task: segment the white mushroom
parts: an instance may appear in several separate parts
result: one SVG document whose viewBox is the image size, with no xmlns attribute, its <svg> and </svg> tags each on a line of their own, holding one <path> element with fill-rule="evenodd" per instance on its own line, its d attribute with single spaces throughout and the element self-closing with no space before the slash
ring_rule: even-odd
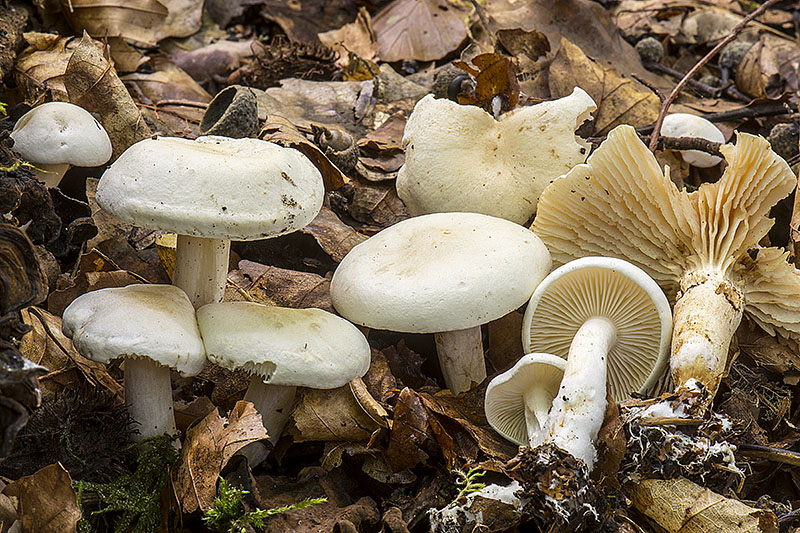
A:
<svg viewBox="0 0 800 533">
<path fill-rule="evenodd" d="M 620 126 L 610 133 L 607 140 L 589 158 L 586 164 L 579 165 L 543 192 L 533 230 L 543 238 L 558 264 L 586 255 L 613 256 L 631 261 L 653 277 L 675 302 L 671 370 L 676 387 L 686 387 L 693 379 L 707 387 L 713 399 L 725 367 L 730 341 L 745 311 L 769 332 L 800 342 L 800 275 L 785 259 L 786 253 L 776 248 L 758 248 L 758 243 L 774 222 L 767 217 L 770 207 L 793 190 L 797 179 L 785 162 L 771 150 L 765 139 L 740 132 L 737 144 L 720 148 L 728 163 L 723 177 L 714 184 L 704 184 L 695 192 L 678 191 L 630 126 Z"/>
<path fill-rule="evenodd" d="M 669 302 L 657 283 L 639 268 L 625 261 L 606 257 L 587 257 L 567 263 L 555 270 L 540 283 L 532 296 L 523 321 L 523 348 L 528 351 L 541 351 L 555 354 L 567 359 L 564 377 L 543 431 L 533 446 L 549 441 L 584 461 L 591 470 L 596 458 L 595 440 L 603 421 L 606 405 L 607 388 L 615 401 L 623 401 L 630 393 L 644 391 L 656 381 L 666 368 L 672 324 Z"/>
<path fill-rule="evenodd" d="M 16 123 L 10 136 L 14 141 L 13 149 L 24 159 L 30 162 L 43 171 L 35 171 L 36 177 L 50 187 L 56 187 L 70 166 L 92 167 L 105 164 L 112 155 L 112 147 L 109 137 L 102 126 L 89 112 L 78 106 L 64 102 L 49 102 L 35 107 L 23 115 Z"/>
<path fill-rule="evenodd" d="M 253 376 L 244 400 L 252 402 L 261 415 L 271 443 L 277 442 L 293 406 L 296 386 L 323 389 L 337 388 L 366 373 L 370 363 L 370 348 L 365 337 L 356 327 L 340 317 L 319 309 L 297 309 L 273 307 L 247 302 L 228 302 L 204 305 L 197 310 L 197 318 L 209 359 L 220 366 L 231 369 L 243 369 Z"/>
<path fill-rule="evenodd" d="M 724 134 L 710 121 L 702 117 L 686 113 L 674 113 L 666 116 L 662 124 L 661 135 L 669 137 L 689 137 L 700 138 L 719 143 L 725 143 Z M 697 150 L 683 150 L 679 152 L 685 162 L 699 168 L 708 168 L 716 165 L 723 160 L 716 156 Z"/>
<path fill-rule="evenodd" d="M 536 211 L 537 200 L 546 186 L 575 165 L 584 161 L 589 147 L 574 133 L 596 107 L 590 96 L 580 88 L 576 88 L 569 97 L 512 110 L 500 122 L 478 107 L 460 105 L 448 100 L 426 96 L 417 103 L 406 125 L 403 138 L 405 161 L 397 176 L 397 192 L 412 215 L 440 212 L 476 212 L 503 218 L 522 224 L 526 223 Z"/>
<path fill-rule="evenodd" d="M 507 220 L 474 213 L 439 213 L 412 218 L 393 225 L 353 248 L 338 266 L 331 283 L 331 296 L 335 309 L 350 321 L 373 328 L 412 333 L 435 333 L 440 365 L 447 385 L 455 393 L 466 391 L 486 377 L 480 325 L 501 317 L 523 305 L 550 269 L 551 262 L 546 248 L 531 231 Z"/>
<path fill-rule="evenodd" d="M 179 138 L 156 138 L 143 140 L 128 148 L 103 175 L 98 185 L 97 200 L 102 208 L 122 220 L 139 226 L 179 233 L 173 282 L 187 293 L 195 306 L 222 301 L 228 269 L 230 240 L 253 240 L 279 236 L 300 229 L 312 220 L 321 208 L 324 192 L 321 174 L 307 158 L 298 151 L 256 139 L 232 139 L 224 137 L 206 136 L 193 141 Z"/>
<path fill-rule="evenodd" d="M 184 292 L 172 285 L 131 285 L 126 287 L 102 289 L 84 294 L 75 299 L 63 312 L 62 332 L 72 339 L 75 347 L 81 354 L 97 362 L 106 363 L 115 358 L 124 357 L 125 395 L 129 415 L 139 426 L 138 440 L 165 433 L 172 434 L 176 433 L 170 377 L 170 368 L 174 368 L 184 376 L 196 375 L 202 368 L 206 359 L 204 347 L 196 322 L 194 308 Z"/>
</svg>

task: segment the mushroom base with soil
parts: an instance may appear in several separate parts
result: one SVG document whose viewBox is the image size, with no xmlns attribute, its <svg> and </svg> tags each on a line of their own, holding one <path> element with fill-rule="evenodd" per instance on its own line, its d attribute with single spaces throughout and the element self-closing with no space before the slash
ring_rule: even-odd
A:
<svg viewBox="0 0 800 533">
<path fill-rule="evenodd" d="M 712 393 L 705 396 L 709 401 L 713 398 L 725 369 L 730 342 L 742 319 L 744 306 L 743 292 L 720 272 L 691 271 L 681 278 L 681 292 L 674 307 L 674 321 L 670 365 L 672 375 L 676 390 L 686 386 L 691 379 L 705 386 Z"/>
</svg>

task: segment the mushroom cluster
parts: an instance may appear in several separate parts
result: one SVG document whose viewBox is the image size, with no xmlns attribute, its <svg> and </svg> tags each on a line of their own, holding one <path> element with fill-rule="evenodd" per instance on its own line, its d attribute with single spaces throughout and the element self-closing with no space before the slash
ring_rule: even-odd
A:
<svg viewBox="0 0 800 533">
<path fill-rule="evenodd" d="M 120 357 L 124 358 L 125 397 L 130 417 L 139 424 L 137 439 L 142 439 L 166 433 L 175 434 L 170 367 L 187 376 L 197 375 L 208 359 L 228 368 L 248 370 L 255 376 L 244 399 L 252 402 L 261 415 L 271 441 L 276 442 L 292 410 L 295 386 L 328 389 L 343 386 L 349 381 L 366 373 L 370 362 L 370 350 L 365 337 L 356 327 L 339 317 L 320 309 L 289 309 L 246 302 L 208 304 L 195 311 L 187 295 L 180 289 L 171 285 L 130 285 L 126 287 L 102 289 L 81 295 L 68 306 L 63 315 L 63 330 L 81 354 L 95 361 L 105 363 Z"/>
<path fill-rule="evenodd" d="M 533 229 L 543 239 L 558 265 L 588 254 L 622 258 L 638 266 L 656 280 L 675 303 L 670 365 L 675 388 L 705 386 L 713 399 L 726 365 L 730 341 L 745 313 L 766 331 L 791 342 L 800 342 L 800 274 L 786 259 L 787 253 L 776 247 L 762 248 L 759 243 L 774 222 L 767 216 L 772 205 L 792 192 L 797 180 L 786 162 L 770 150 L 768 142 L 761 137 L 740 133 L 736 144 L 720 147 L 728 164 L 720 181 L 705 184 L 694 192 L 678 191 L 630 126 L 618 126 L 586 161 L 552 184 L 542 195 Z"/>
</svg>

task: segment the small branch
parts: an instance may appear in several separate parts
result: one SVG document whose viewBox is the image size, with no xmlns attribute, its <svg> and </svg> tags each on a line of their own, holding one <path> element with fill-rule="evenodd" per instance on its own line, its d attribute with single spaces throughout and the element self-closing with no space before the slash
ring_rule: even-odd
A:
<svg viewBox="0 0 800 533">
<path fill-rule="evenodd" d="M 631 76 L 637 81 L 649 89 L 658 97 L 660 102 L 664 102 L 665 98 L 664 94 L 656 87 L 654 85 L 635 74 Z"/>
<path fill-rule="evenodd" d="M 694 137 L 664 137 L 660 136 L 657 140 L 656 150 L 696 150 L 720 157 L 723 157 L 719 149 L 722 143 L 713 142 L 706 139 Z M 587 140 L 595 147 L 600 144 L 606 137 L 594 137 Z M 651 136 L 642 136 L 643 143 L 651 143 Z"/>
<path fill-rule="evenodd" d="M 706 84 L 694 79 L 689 79 L 686 84 L 708 97 L 718 97 L 721 92 L 731 98 L 738 101 L 748 103 L 752 100 L 733 86 L 721 87 L 716 87 Z M 676 70 L 657 62 L 643 61 L 642 64 L 648 70 L 669 75 L 679 80 L 683 78 L 684 74 Z"/>
<path fill-rule="evenodd" d="M 689 70 L 673 89 L 662 104 L 658 116 L 654 125 L 649 147 L 650 151 L 655 151 L 657 146 L 662 124 L 668 110 L 671 104 L 683 88 L 694 75 L 714 56 L 725 46 L 735 38 L 744 28 L 750 22 L 759 16 L 779 0 L 768 0 L 746 17 L 721 41 L 709 52 Z"/>
</svg>

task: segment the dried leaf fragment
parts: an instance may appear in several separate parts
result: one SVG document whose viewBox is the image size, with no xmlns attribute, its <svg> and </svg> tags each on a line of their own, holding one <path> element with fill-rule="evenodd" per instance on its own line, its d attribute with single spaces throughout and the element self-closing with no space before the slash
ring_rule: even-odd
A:
<svg viewBox="0 0 800 533">
<path fill-rule="evenodd" d="M 40 470 L 32 475 L 23 477 L 3 488 L 3 494 L 17 500 L 18 515 L 24 531 L 33 531 L 45 533 L 67 532 L 76 531 L 77 524 L 82 515 L 78 506 L 76 493 L 72 487 L 72 481 L 68 473 L 60 464 L 56 463 Z"/>
<path fill-rule="evenodd" d="M 378 13 L 373 20 L 373 26 L 380 49 L 380 59 L 386 62 L 392 62 L 404 60 L 431 61 L 439 59 L 456 49 L 467 36 L 466 28 L 460 18 L 453 11 L 450 4 L 443 0 L 398 0 L 391 3 Z"/>
</svg>

